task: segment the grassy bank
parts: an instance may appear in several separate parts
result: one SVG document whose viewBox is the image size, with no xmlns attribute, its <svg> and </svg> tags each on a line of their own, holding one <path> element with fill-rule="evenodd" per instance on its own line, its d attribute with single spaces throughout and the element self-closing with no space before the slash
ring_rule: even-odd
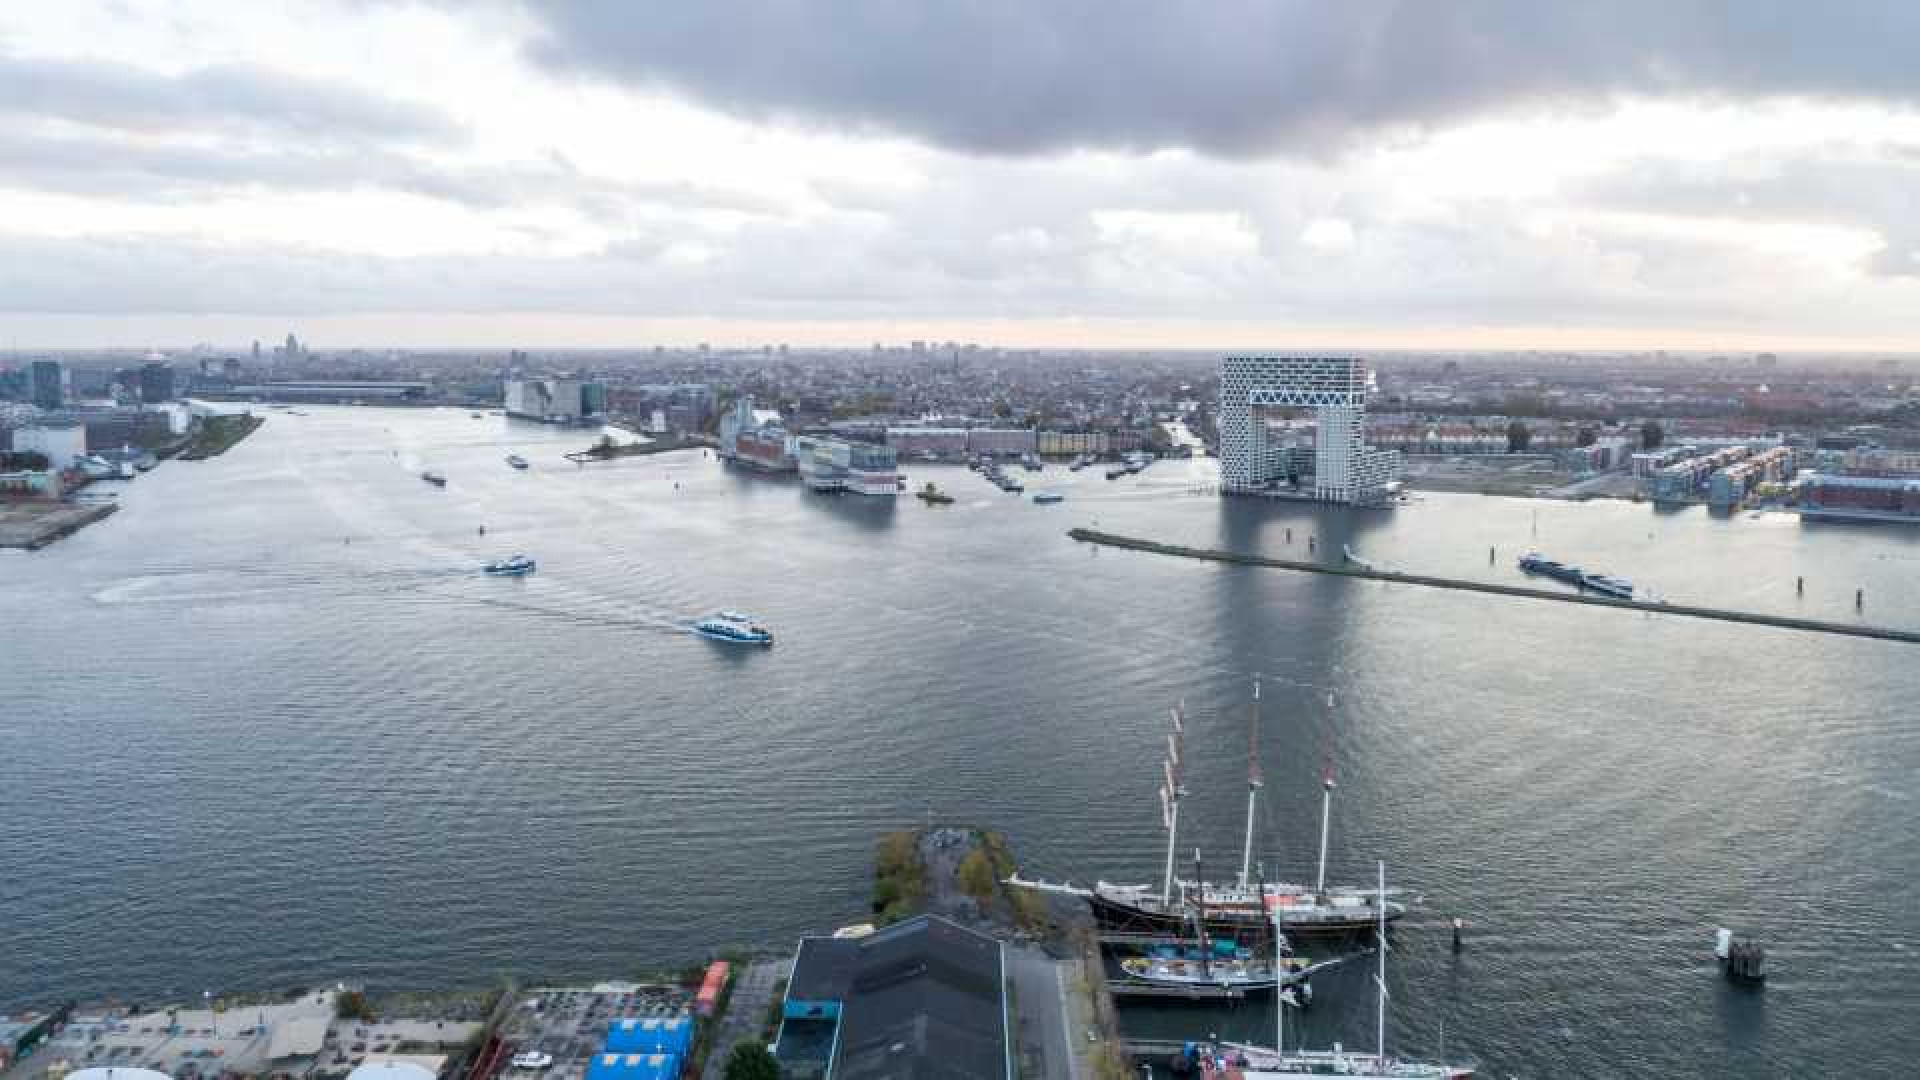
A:
<svg viewBox="0 0 1920 1080">
<path fill-rule="evenodd" d="M 982 830 L 979 835 L 979 849 L 990 863 L 996 890 L 1005 900 L 1011 910 L 1014 923 L 1018 928 L 1035 935 L 1045 935 L 1052 929 L 1043 897 L 1038 893 L 1028 889 L 1007 886 L 1005 882 L 1015 873 L 1017 867 L 1004 834 L 994 830 Z"/>
<path fill-rule="evenodd" d="M 249 414 L 227 414 L 205 417 L 198 421 L 184 448 L 178 457 L 182 460 L 201 460 L 221 455 L 258 429 L 266 418 Z"/>
<path fill-rule="evenodd" d="M 919 854 L 917 833 L 912 830 L 900 830 L 883 835 L 878 844 L 875 862 L 875 877 L 872 905 L 877 925 L 886 925 L 909 917 L 918 912 L 927 894 L 926 868 Z"/>
</svg>

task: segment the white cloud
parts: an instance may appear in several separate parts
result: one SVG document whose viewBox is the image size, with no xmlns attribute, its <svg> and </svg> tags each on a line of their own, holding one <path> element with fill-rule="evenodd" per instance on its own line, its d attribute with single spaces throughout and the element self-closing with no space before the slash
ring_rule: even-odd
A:
<svg viewBox="0 0 1920 1080">
<path fill-rule="evenodd" d="M 129 10 L 106 1 L 0 9 L 0 330 L 70 334 L 90 314 L 102 326 L 241 326 L 248 317 L 327 320 L 360 333 L 469 326 L 471 338 L 548 322 L 559 334 L 630 334 L 694 317 L 708 338 L 762 341 L 770 326 L 852 328 L 845 340 L 869 340 L 886 327 L 944 326 L 947 336 L 1085 335 L 1086 343 L 1217 334 L 1356 341 L 1584 333 L 1591 341 L 1767 334 L 1798 340 L 1897 340 L 1919 295 L 1920 118 L 1906 106 L 1907 80 L 1882 71 L 1853 11 L 1828 40 L 1855 32 L 1865 72 L 1729 66 L 1698 25 L 1666 60 L 1706 66 L 1687 78 L 1542 74 L 1476 81 L 1430 109 L 1364 72 L 1343 72 L 1332 90 L 1274 120 L 1260 80 L 1162 86 L 1131 128 L 1095 82 L 1055 97 L 996 99 L 986 79 L 994 65 L 1069 65 L 1084 43 L 1061 39 L 1057 55 L 950 56 L 981 100 L 932 97 L 925 69 L 819 97 L 818 72 L 764 72 L 748 94 L 722 93 L 677 67 L 591 61 L 618 79 L 574 80 L 580 65 L 534 38 L 547 19 L 511 5 L 203 4 Z M 1226 85 L 1252 89 L 1244 114 L 1210 125 L 1191 112 Z M 1155 7 L 1174 43 L 1206 39 L 1212 20 Z M 1288 49 L 1249 39 L 1246 56 L 1282 64 Z M 1459 57 L 1435 57 L 1426 78 L 1461 78 Z M 1098 39 L 1115 46 L 1138 39 L 1138 27 L 1104 27 Z M 1274 123 L 1306 140 L 1269 153 Z M 1573 17 L 1536 8 L 1530 26 Z M 845 103 L 879 100 L 870 116 Z"/>
<path fill-rule="evenodd" d="M 1339 252 L 1348 250 L 1354 245 L 1355 235 L 1352 225 L 1343 219 L 1335 218 L 1322 218 L 1312 221 L 1300 234 L 1300 242 L 1307 247 L 1326 252 Z"/>
</svg>

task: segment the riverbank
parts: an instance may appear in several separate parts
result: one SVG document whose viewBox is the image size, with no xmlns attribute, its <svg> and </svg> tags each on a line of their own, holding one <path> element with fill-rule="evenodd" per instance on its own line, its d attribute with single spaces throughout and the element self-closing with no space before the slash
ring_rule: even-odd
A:
<svg viewBox="0 0 1920 1080">
<path fill-rule="evenodd" d="M 0 502 L 0 548 L 40 549 L 116 512 L 119 506 L 112 502 L 75 503 L 54 501 L 22 500 Z"/>
<path fill-rule="evenodd" d="M 208 416 L 199 420 L 181 452 L 177 455 L 180 460 L 195 461 L 220 456 L 250 435 L 265 423 L 265 418 L 248 413 Z"/>
<path fill-rule="evenodd" d="M 1193 548 L 1075 527 L 1067 535 L 1077 541 L 1169 556 L 1470 592 L 1578 604 L 1649 613 L 1920 644 L 1920 632 L 1868 625 L 1842 623 L 1664 602 L 1615 599 L 1584 593 L 1566 593 L 1526 587 L 1375 569 L 1356 565 L 1335 565 L 1274 558 L 1220 550 Z"/>
<path fill-rule="evenodd" d="M 966 825 L 889 832 L 879 840 L 875 865 L 875 914 L 881 924 L 924 914 L 939 915 L 1004 943 L 1017 1074 L 1050 1080 L 1125 1080 L 1133 1075 L 1107 986 L 1091 912 L 1082 898 L 1038 894 L 1006 884 L 1017 866 L 1004 834 Z"/>
<path fill-rule="evenodd" d="M 643 456 L 688 449 L 709 449 L 717 447 L 717 441 L 710 436 L 701 434 L 678 436 L 663 436 L 642 442 L 620 443 L 608 437 L 585 450 L 566 454 L 565 457 L 578 463 L 609 460 L 631 456 Z"/>
<path fill-rule="evenodd" d="M 1599 498 L 1633 500 L 1638 496 L 1638 481 L 1628 473 L 1575 474 L 1564 469 L 1548 455 L 1421 456 L 1411 454 L 1403 459 L 1402 483 L 1410 491 L 1435 492 L 1580 501 Z"/>
</svg>

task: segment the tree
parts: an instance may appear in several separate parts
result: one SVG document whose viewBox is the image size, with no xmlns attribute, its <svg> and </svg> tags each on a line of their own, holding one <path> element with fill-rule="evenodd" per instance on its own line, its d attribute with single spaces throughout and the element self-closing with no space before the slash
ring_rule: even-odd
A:
<svg viewBox="0 0 1920 1080">
<path fill-rule="evenodd" d="M 984 906 L 990 901 L 997 884 L 993 866 L 985 852 L 976 848 L 961 860 L 957 872 L 958 883 L 963 890 Z"/>
<path fill-rule="evenodd" d="M 1598 433 L 1594 428 L 1584 426 L 1578 429 L 1576 436 L 1576 447 L 1590 447 L 1597 441 Z"/>
<path fill-rule="evenodd" d="M 778 1062 L 761 1041 L 749 1039 L 736 1044 L 730 1053 L 724 1066 L 724 1080 L 781 1080 Z"/>
<path fill-rule="evenodd" d="M 335 1001 L 336 1016 L 343 1019 L 370 1019 L 373 1014 L 363 992 L 356 990 L 348 990 L 338 994 Z"/>
<path fill-rule="evenodd" d="M 1510 422 L 1507 428 L 1508 453 L 1525 453 L 1530 445 L 1532 433 L 1527 424 L 1517 419 Z"/>
<path fill-rule="evenodd" d="M 1643 422 L 1641 426 L 1641 440 L 1643 450 L 1650 451 L 1657 449 L 1664 441 L 1664 427 L 1656 420 L 1650 419 Z"/>
<path fill-rule="evenodd" d="M 1010 404 L 1003 400 L 995 402 L 992 408 L 993 415 L 997 418 L 1010 418 L 1012 414 L 1012 408 Z"/>
</svg>

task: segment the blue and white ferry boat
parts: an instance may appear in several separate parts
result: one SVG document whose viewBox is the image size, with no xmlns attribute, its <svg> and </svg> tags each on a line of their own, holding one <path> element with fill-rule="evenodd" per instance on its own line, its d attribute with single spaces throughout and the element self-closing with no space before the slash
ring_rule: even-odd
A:
<svg viewBox="0 0 1920 1080">
<path fill-rule="evenodd" d="M 507 558 L 492 560 L 484 565 L 483 572 L 489 575 L 500 576 L 521 576 L 533 572 L 536 567 L 535 560 L 523 554 L 516 554 Z"/>
<path fill-rule="evenodd" d="M 693 626 L 694 632 L 708 638 L 729 643 L 771 646 L 774 640 L 771 632 L 761 625 L 751 615 L 730 611 L 720 611 L 698 621 Z"/>
</svg>

